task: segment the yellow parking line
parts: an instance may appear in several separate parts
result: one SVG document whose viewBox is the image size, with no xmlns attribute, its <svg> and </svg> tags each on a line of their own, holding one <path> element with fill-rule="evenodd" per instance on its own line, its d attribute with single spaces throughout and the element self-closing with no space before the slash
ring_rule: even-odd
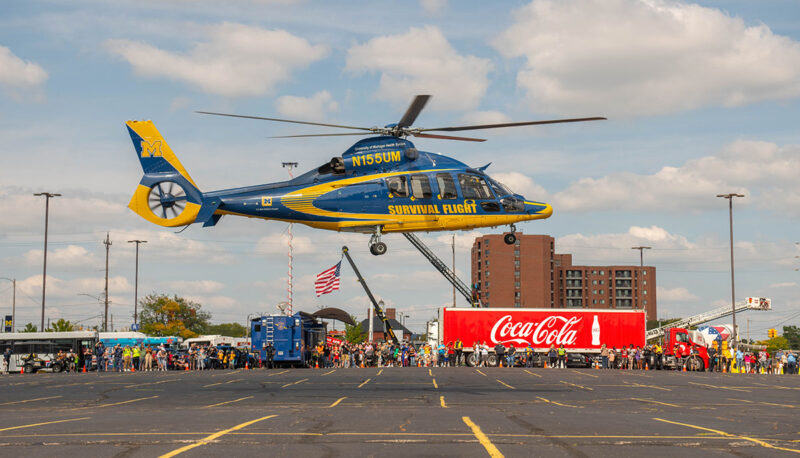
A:
<svg viewBox="0 0 800 458">
<path fill-rule="evenodd" d="M 532 372 L 526 369 L 524 371 L 529 374 L 539 378 L 543 377 L 542 376 L 538 374 Z"/>
<path fill-rule="evenodd" d="M 641 401 L 643 402 L 654 403 L 668 406 L 673 407 L 681 407 L 681 406 L 674 404 L 659 401 L 647 399 L 637 398 L 630 398 L 633 400 Z"/>
<path fill-rule="evenodd" d="M 493 445 L 489 439 L 481 430 L 478 425 L 471 421 L 470 417 L 464 416 L 462 420 L 472 431 L 475 436 L 488 453 L 490 457 L 495 458 L 501 458 L 505 456 Z"/>
<path fill-rule="evenodd" d="M 509 385 L 502 381 L 498 379 L 495 380 L 497 381 L 503 385 L 511 389 L 516 389 L 513 386 Z"/>
<path fill-rule="evenodd" d="M 381 375 L 381 374 L 383 370 L 384 369 L 380 369 L 378 373 L 377 374 L 378 376 Z"/>
<path fill-rule="evenodd" d="M 163 455 L 159 458 L 170 458 L 172 457 L 199 446 L 204 445 L 228 433 L 241 429 L 258 422 L 275 417 L 278 415 L 269 415 L 240 424 L 233 427 L 210 435 L 192 444 L 185 446 Z"/>
<path fill-rule="evenodd" d="M 431 371 L 430 367 L 428 371 L 430 376 L 432 376 L 432 369 Z"/>
<path fill-rule="evenodd" d="M 579 388 L 588 390 L 593 391 L 593 389 L 591 388 L 576 384 L 564 381 L 561 381 L 561 383 Z"/>
<path fill-rule="evenodd" d="M 321 375 L 321 376 L 325 376 L 331 374 L 337 370 L 335 369 L 332 370 L 326 373 L 322 374 Z"/>
<path fill-rule="evenodd" d="M 367 380 L 360 384 L 357 388 L 360 388 L 366 384 L 372 379 L 368 378 Z"/>
<path fill-rule="evenodd" d="M 342 401 L 348 397 L 341 397 L 336 401 L 332 403 L 329 407 L 330 408 L 332 408 L 339 404 Z"/>
<path fill-rule="evenodd" d="M 299 384 L 304 382 L 308 380 L 307 377 L 306 379 L 302 379 L 298 381 L 285 384 L 280 388 L 284 388 L 290 386 Z"/>
<path fill-rule="evenodd" d="M 576 406 L 564 404 L 554 401 L 549 400 L 542 397 L 537 397 L 537 399 L 539 399 L 543 401 L 543 402 L 550 403 L 561 406 L 573 408 L 581 408 L 578 406 Z"/>
<path fill-rule="evenodd" d="M 436 389 L 438 389 L 438 385 L 435 378 L 433 379 L 432 380 L 433 384 Z"/>
<path fill-rule="evenodd" d="M 688 383 L 701 386 L 718 389 L 724 389 L 737 391 L 746 392 L 751 392 L 751 390 L 733 387 L 719 386 L 712 385 L 708 384 L 693 382 L 689 381 Z"/>
<path fill-rule="evenodd" d="M 736 435 L 713 429 L 705 427 L 683 423 L 666 420 L 658 418 L 653 418 L 654 420 L 663 422 L 687 427 L 706 431 L 718 434 L 726 437 L 743 439 L 744 440 L 755 443 L 764 447 L 774 449 L 796 453 L 800 454 L 800 450 L 778 447 L 759 439 L 741 435 Z"/>
<path fill-rule="evenodd" d="M 442 408 L 448 408 L 448 407 L 445 402 L 444 396 L 440 396 L 440 403 Z"/>
<path fill-rule="evenodd" d="M 477 372 L 484 376 L 485 376 L 487 375 L 480 370 L 481 369 L 476 369 Z"/>
<path fill-rule="evenodd" d="M 268 377 L 279 375 L 289 372 L 289 370 L 286 370 L 268 375 Z"/>
<path fill-rule="evenodd" d="M 247 396 L 249 397 L 245 397 L 229 401 L 219 403 L 205 406 L 202 408 L 207 408 L 219 406 L 232 403 L 241 401 L 247 399 L 253 398 L 253 396 Z"/>
<path fill-rule="evenodd" d="M 121 405 L 136 402 L 143 400 L 158 398 L 157 394 L 156 396 L 134 399 L 115 403 L 103 404 L 93 406 L 89 406 L 72 409 L 75 410 L 79 410 L 96 408 L 100 408 Z"/>
<path fill-rule="evenodd" d="M 202 386 L 204 388 L 213 386 L 222 384 L 223 383 L 225 382 L 216 382 L 218 383 L 214 383 Z"/>
<path fill-rule="evenodd" d="M 5 405 L 9 405 L 20 404 L 24 403 L 37 401 L 41 400 L 45 400 L 59 398 L 63 397 L 61 396 L 52 396 L 50 397 L 45 397 L 26 400 L 16 401 L 12 402 L 0 403 L 0 406 Z"/>
<path fill-rule="evenodd" d="M 580 375 L 584 375 L 589 376 L 595 378 L 599 378 L 599 376 L 588 373 L 584 371 L 573 370 L 574 373 L 576 373 Z"/>
<path fill-rule="evenodd" d="M 59 423 L 76 421 L 85 420 L 92 417 L 82 417 L 80 418 L 70 419 L 45 422 L 18 426 L 2 428 L 0 431 L 7 431 L 12 430 L 32 427 Z"/>
<path fill-rule="evenodd" d="M 232 380 L 225 382 L 224 383 L 224 384 L 228 384 L 244 380 L 242 379 L 234 379 L 236 380 Z"/>
</svg>

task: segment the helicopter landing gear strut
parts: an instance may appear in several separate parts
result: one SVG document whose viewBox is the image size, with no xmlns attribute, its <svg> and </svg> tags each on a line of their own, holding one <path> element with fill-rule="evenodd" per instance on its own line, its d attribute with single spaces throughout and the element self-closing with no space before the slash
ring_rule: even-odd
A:
<svg viewBox="0 0 800 458">
<path fill-rule="evenodd" d="M 385 254 L 387 251 L 387 247 L 385 243 L 381 242 L 381 227 L 376 225 L 376 230 L 373 234 L 370 240 L 369 245 L 370 252 L 374 255 L 377 256 Z"/>
<path fill-rule="evenodd" d="M 510 224 L 510 232 L 505 234 L 504 237 L 504 242 L 509 245 L 513 245 L 516 241 L 516 237 L 515 232 L 516 232 L 516 228 L 514 224 Z"/>
</svg>

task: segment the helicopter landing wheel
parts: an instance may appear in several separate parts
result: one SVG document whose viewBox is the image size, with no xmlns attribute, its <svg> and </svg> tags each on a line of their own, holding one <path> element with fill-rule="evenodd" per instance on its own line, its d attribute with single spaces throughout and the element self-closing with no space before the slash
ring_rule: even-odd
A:
<svg viewBox="0 0 800 458">
<path fill-rule="evenodd" d="M 381 242 L 376 242 L 370 246 L 370 251 L 373 255 L 377 256 L 385 254 L 387 251 L 387 246 L 385 243 Z"/>
<path fill-rule="evenodd" d="M 504 236 L 504 242 L 509 245 L 511 245 L 515 243 L 516 239 L 516 235 L 512 232 L 510 233 L 506 233 Z"/>
</svg>

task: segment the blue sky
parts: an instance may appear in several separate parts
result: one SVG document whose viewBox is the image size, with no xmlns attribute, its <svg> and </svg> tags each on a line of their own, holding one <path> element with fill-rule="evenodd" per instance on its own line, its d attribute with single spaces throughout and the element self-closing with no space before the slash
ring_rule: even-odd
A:
<svg viewBox="0 0 800 458">
<path fill-rule="evenodd" d="M 249 313 L 271 312 L 286 295 L 286 224 L 225 217 L 215 228 L 192 227 L 180 234 L 150 225 L 125 207 L 142 173 L 123 125 L 127 119 L 152 119 L 203 191 L 286 179 L 282 161 L 298 161 L 303 172 L 346 150 L 351 138 L 271 140 L 270 135 L 326 132 L 283 125 L 200 116 L 194 110 L 221 111 L 369 126 L 396 122 L 415 93 L 435 96 L 416 124 L 422 127 L 559 117 L 608 116 L 605 122 L 486 131 L 487 143 L 475 144 L 419 139 L 418 148 L 448 154 L 477 167 L 491 161 L 489 172 L 527 197 L 552 203 L 556 211 L 551 219 L 522 224 L 523 233 L 555 235 L 559 252 L 573 252 L 576 264 L 635 264 L 639 257 L 630 246 L 651 245 L 645 261 L 658 269 L 660 317 L 684 316 L 730 302 L 727 207 L 715 194 L 738 191 L 748 196 L 735 203 L 737 299 L 752 295 L 773 297 L 773 313 L 747 313 L 754 337 L 763 336 L 771 325 L 800 324 L 799 271 L 800 159 L 800 7 L 792 1 L 736 2 L 591 1 L 475 2 L 331 2 L 258 0 L 234 2 L 189 1 L 84 2 L 8 2 L 0 19 L 0 134 L 3 138 L 0 199 L 0 276 L 18 278 L 18 324 L 39 321 L 43 203 L 30 194 L 46 190 L 65 194 L 52 202 L 48 279 L 48 317 L 96 323 L 101 307 L 80 293 L 101 294 L 105 232 L 111 233 L 111 295 L 115 326 L 132 322 L 134 262 L 130 238 L 148 239 L 141 252 L 140 293 L 163 292 L 191 297 L 213 313 L 215 322 L 244 321 Z M 295 225 L 295 308 L 312 311 L 323 305 L 341 307 L 363 318 L 368 303 L 348 267 L 343 269 L 342 291 L 317 299 L 313 293 L 313 276 L 338 261 L 340 246 L 348 243 L 377 295 L 409 316 L 407 325 L 420 332 L 439 306 L 450 304 L 451 288 L 401 236 L 386 236 L 390 254 L 374 259 L 367 251 L 367 237 L 318 231 Z M 456 233 L 458 270 L 467 279 L 472 233 Z M 441 256 L 449 258 L 449 232 L 423 236 Z M 10 308 L 10 284 L 0 281 L 0 310 Z"/>
</svg>

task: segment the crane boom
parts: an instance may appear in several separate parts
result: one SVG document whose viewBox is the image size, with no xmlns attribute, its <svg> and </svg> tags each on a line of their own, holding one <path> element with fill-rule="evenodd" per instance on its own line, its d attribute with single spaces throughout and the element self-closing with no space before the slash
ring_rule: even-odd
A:
<svg viewBox="0 0 800 458">
<path fill-rule="evenodd" d="M 395 344 L 398 344 L 399 342 L 383 310 L 379 305 L 360 273 L 353 260 L 349 254 L 349 250 L 347 246 L 342 246 L 342 254 L 346 257 L 358 279 L 368 296 L 373 305 L 377 315 L 382 320 L 385 329 Z M 369 336 L 369 341 L 372 341 L 372 336 Z M 372 321 L 372 316 L 368 318 Z"/>
<path fill-rule="evenodd" d="M 732 315 L 733 311 L 730 306 L 724 306 L 677 321 L 664 326 L 652 329 L 646 332 L 646 340 L 652 340 L 662 337 L 668 328 L 687 328 L 701 324 L 710 321 Z M 735 309 L 737 313 L 749 310 L 759 310 L 763 311 L 771 309 L 771 301 L 768 299 L 751 297 L 744 301 L 736 304 Z"/>
</svg>

